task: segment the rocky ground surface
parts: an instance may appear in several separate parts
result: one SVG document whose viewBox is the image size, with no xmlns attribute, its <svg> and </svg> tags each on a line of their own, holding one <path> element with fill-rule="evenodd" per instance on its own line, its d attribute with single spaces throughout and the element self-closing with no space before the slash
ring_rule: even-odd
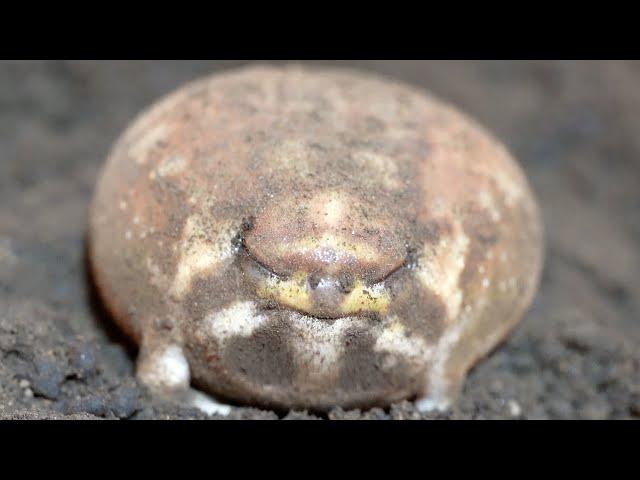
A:
<svg viewBox="0 0 640 480">
<path fill-rule="evenodd" d="M 640 417 L 640 124 L 640 62 L 421 62 L 361 61 L 347 63 L 426 87 L 477 118 L 507 144 L 525 168 L 540 199 L 547 231 L 547 259 L 540 292 L 529 314 L 508 341 L 471 372 L 460 399 L 451 412 L 440 415 L 420 415 L 408 402 L 368 412 L 335 410 L 326 415 L 332 419 L 406 419 L 429 418 L 480 419 L 619 419 Z M 0 63 L 0 418 L 94 419 L 207 418 L 199 412 L 152 400 L 132 375 L 135 351 L 116 330 L 97 299 L 86 266 L 85 241 L 88 207 L 98 170 L 114 140 L 136 113 L 166 92 L 195 77 L 245 62 L 8 62 Z M 320 418 L 305 412 L 278 413 L 248 408 L 234 408 L 230 419 Z"/>
</svg>

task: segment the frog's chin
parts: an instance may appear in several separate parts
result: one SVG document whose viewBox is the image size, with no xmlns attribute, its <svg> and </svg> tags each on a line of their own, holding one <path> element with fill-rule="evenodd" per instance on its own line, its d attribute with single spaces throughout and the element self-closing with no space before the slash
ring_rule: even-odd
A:
<svg viewBox="0 0 640 480">
<path fill-rule="evenodd" d="M 351 406 L 376 405 L 417 394 L 421 385 L 421 376 L 430 357 L 431 348 L 422 337 L 404 327 L 395 314 L 372 318 L 366 314 L 362 314 L 325 319 L 282 308 L 265 309 L 254 299 L 237 300 L 226 307 L 211 312 L 189 332 L 190 359 L 196 384 L 202 384 L 212 392 L 233 398 L 245 398 L 265 406 L 274 405 L 322 409 L 334 405 Z"/>
<path fill-rule="evenodd" d="M 363 327 L 381 322 L 380 320 L 371 318 L 365 314 L 351 315 L 327 318 L 311 315 L 305 312 L 280 305 L 266 304 L 260 301 L 246 299 L 236 301 L 223 308 L 214 310 L 208 313 L 199 325 L 205 338 L 211 335 L 220 343 L 225 343 L 226 339 L 236 335 L 245 336 L 251 336 L 254 332 L 266 327 L 286 324 L 292 326 L 313 325 L 316 330 L 320 330 L 337 325 L 346 326 L 350 325 Z"/>
</svg>

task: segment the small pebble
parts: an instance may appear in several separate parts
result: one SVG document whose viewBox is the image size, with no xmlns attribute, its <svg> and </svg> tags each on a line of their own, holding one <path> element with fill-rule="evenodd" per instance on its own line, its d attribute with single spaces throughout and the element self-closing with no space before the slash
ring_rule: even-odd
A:
<svg viewBox="0 0 640 480">
<path fill-rule="evenodd" d="M 555 399 L 549 399 L 547 409 L 548 407 L 549 412 L 553 418 L 562 419 L 568 419 L 573 418 L 574 414 L 574 409 L 572 405 L 569 401 L 562 399 L 559 398 Z"/>
<path fill-rule="evenodd" d="M 79 400 L 63 403 L 63 412 L 67 414 L 88 413 L 99 417 L 103 417 L 107 414 L 108 410 L 105 397 L 101 395 L 95 394 L 84 397 Z"/>
<path fill-rule="evenodd" d="M 96 372 L 97 366 L 96 356 L 90 345 L 86 344 L 77 345 L 72 352 L 70 362 L 76 373 L 81 378 L 88 378 Z"/>
<path fill-rule="evenodd" d="M 509 411 L 509 412 L 512 417 L 518 417 L 522 414 L 522 410 L 518 402 L 514 400 L 509 400 L 507 404 Z"/>
<path fill-rule="evenodd" d="M 50 399 L 55 400 L 59 397 L 61 390 L 61 386 L 64 381 L 64 373 L 60 365 L 52 358 L 45 356 L 36 359 L 34 363 L 36 373 L 31 379 L 31 385 L 35 393 Z"/>
<path fill-rule="evenodd" d="M 579 409 L 579 414 L 580 418 L 588 420 L 603 420 L 609 418 L 612 412 L 612 407 L 603 399 L 593 399 Z"/>
<path fill-rule="evenodd" d="M 111 413 L 119 418 L 127 418 L 133 415 L 138 410 L 141 408 L 139 399 L 140 393 L 138 389 L 135 385 L 125 385 L 120 387 L 111 393 L 110 401 L 109 401 Z"/>
<path fill-rule="evenodd" d="M 306 410 L 302 411 L 298 411 L 292 410 L 282 419 L 285 420 L 320 420 L 320 418 L 314 415 L 308 413 Z"/>
<path fill-rule="evenodd" d="M 21 379 L 19 383 L 19 387 L 22 389 L 25 389 L 29 387 L 30 386 L 30 382 L 29 381 L 25 379 Z"/>
</svg>

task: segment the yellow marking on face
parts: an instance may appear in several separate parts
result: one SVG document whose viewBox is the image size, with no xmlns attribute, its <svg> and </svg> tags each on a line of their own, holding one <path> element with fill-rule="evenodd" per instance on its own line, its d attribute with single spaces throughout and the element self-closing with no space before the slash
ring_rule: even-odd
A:
<svg viewBox="0 0 640 480">
<path fill-rule="evenodd" d="M 307 311 L 312 307 L 312 302 L 306 281 L 307 277 L 307 273 L 303 272 L 298 272 L 289 279 L 279 279 L 275 277 L 270 277 L 258 290 L 258 295 L 264 298 L 272 299 L 292 308 L 303 311 Z"/>
<path fill-rule="evenodd" d="M 304 272 L 297 272 L 289 279 L 279 279 L 275 277 L 271 277 L 263 282 L 257 289 L 258 295 L 262 298 L 274 300 L 284 305 L 302 312 L 310 312 L 314 311 L 313 297 L 307 282 L 308 274 Z M 370 312 L 386 313 L 390 303 L 390 296 L 382 284 L 368 286 L 358 279 L 355 283 L 353 290 L 348 294 L 347 293 L 336 314 L 346 316 L 365 311 Z"/>
<path fill-rule="evenodd" d="M 371 286 L 366 286 L 359 278 L 355 283 L 353 290 L 347 295 L 341 306 L 341 313 L 345 315 L 354 314 L 363 311 L 382 313 L 386 313 L 390 303 L 390 297 L 387 291 L 382 284 L 378 284 Z"/>
</svg>

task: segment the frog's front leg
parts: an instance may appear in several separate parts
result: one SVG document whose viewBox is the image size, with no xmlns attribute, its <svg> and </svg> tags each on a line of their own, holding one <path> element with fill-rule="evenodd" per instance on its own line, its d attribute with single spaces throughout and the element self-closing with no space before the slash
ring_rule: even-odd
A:
<svg viewBox="0 0 640 480">
<path fill-rule="evenodd" d="M 226 416 L 230 413 L 231 407 L 218 402 L 211 397 L 190 387 L 190 368 L 182 347 L 178 342 L 167 339 L 160 339 L 151 337 L 143 340 L 137 363 L 137 377 L 152 393 L 181 404 L 197 408 L 209 415 L 219 415 Z"/>
</svg>

